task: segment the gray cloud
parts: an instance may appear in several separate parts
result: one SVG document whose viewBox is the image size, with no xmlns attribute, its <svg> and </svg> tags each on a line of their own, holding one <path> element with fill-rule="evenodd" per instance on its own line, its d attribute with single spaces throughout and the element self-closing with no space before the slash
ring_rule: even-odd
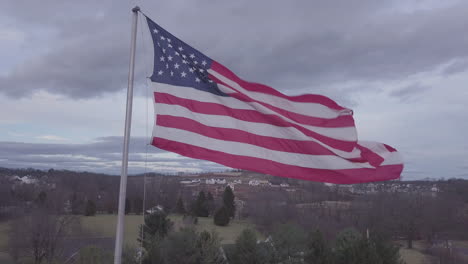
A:
<svg viewBox="0 0 468 264">
<path fill-rule="evenodd" d="M 0 142 L 0 167 L 8 167 L 19 168 L 32 167 L 42 169 L 46 169 L 53 168 L 58 169 L 85 170 L 118 174 L 120 170 L 122 155 L 122 137 L 105 137 L 103 138 L 98 138 L 95 142 L 86 144 L 57 144 L 35 143 L 5 142 Z M 179 171 L 203 171 L 224 170 L 225 167 L 210 162 L 194 160 L 189 158 L 169 154 L 154 147 L 146 145 L 146 139 L 139 137 L 135 137 L 131 139 L 129 158 L 129 169 L 130 173 L 140 173 L 145 171 L 145 168 L 149 171 L 176 173 Z"/>
<path fill-rule="evenodd" d="M 339 1 L 335 2 L 301 1 L 293 5 L 288 2 L 269 2 L 266 10 L 264 1 L 244 1 L 232 3 L 214 3 L 210 1 L 175 3 L 155 3 L 140 1 L 144 10 L 167 29 L 232 69 L 246 79 L 265 83 L 284 90 L 304 89 L 310 87 L 345 81 L 375 81 L 399 78 L 433 69 L 440 65 L 468 55 L 468 40 L 462 33 L 468 23 L 468 5 L 465 1 L 452 6 L 406 12 L 391 11 L 402 2 L 396 1 L 381 2 L 371 1 Z M 3 15 L 17 22 L 18 30 L 28 32 L 30 27 L 51 29 L 51 39 L 46 43 L 35 43 L 49 52 L 31 59 L 13 69 L 8 75 L 0 78 L 0 91 L 11 96 L 21 97 L 40 89 L 77 98 L 86 98 L 120 90 L 125 87 L 128 60 L 130 4 L 104 2 L 97 4 L 93 1 L 68 2 L 58 1 L 43 1 L 32 4 L 21 1 L 8 1 Z M 140 43 L 137 76 L 137 80 L 144 82 L 145 70 L 148 64 L 148 45 Z M 445 71 L 445 75 L 453 72 L 453 68 L 466 68 L 462 63 Z M 330 93 L 342 94 L 341 90 Z"/>
<path fill-rule="evenodd" d="M 423 85 L 419 83 L 415 83 L 410 85 L 409 85 L 399 89 L 392 91 L 389 95 L 393 97 L 399 98 L 401 101 L 405 101 L 406 102 L 414 99 L 421 96 L 420 95 L 424 92 L 431 88 Z"/>
</svg>

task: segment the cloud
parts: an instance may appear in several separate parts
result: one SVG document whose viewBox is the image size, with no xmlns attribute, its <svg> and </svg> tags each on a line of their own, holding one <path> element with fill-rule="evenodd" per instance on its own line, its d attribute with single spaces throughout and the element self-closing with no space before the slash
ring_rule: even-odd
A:
<svg viewBox="0 0 468 264">
<path fill-rule="evenodd" d="M 31 143 L 9 142 L 0 142 L 0 166 L 18 168 L 32 167 L 42 169 L 66 169 L 82 171 L 91 171 L 102 172 L 119 175 L 122 157 L 122 137 L 105 137 L 97 138 L 94 142 L 83 144 L 71 144 Z M 226 167 L 209 162 L 195 160 L 170 153 L 164 152 L 154 147 L 146 145 L 146 138 L 138 137 L 133 137 L 130 144 L 129 163 L 129 173 L 141 173 L 145 171 L 153 171 L 169 173 L 186 172 L 215 171 L 225 170 Z"/>
<path fill-rule="evenodd" d="M 395 97 L 401 100 L 402 101 L 409 101 L 413 99 L 421 97 L 422 94 L 430 88 L 419 83 L 414 83 L 399 89 L 393 91 L 389 93 L 390 96 Z"/>
<path fill-rule="evenodd" d="M 312 92 L 311 87 L 352 80 L 365 82 L 400 78 L 429 70 L 460 57 L 468 57 L 468 41 L 462 33 L 468 21 L 468 4 L 463 1 L 449 5 L 421 9 L 413 8 L 408 13 L 396 8 L 403 3 L 399 1 L 341 1 L 335 2 L 301 1 L 293 5 L 288 2 L 268 2 L 268 12 L 264 12 L 265 1 L 250 1 L 244 0 L 233 3 L 214 4 L 210 1 L 177 3 L 163 2 L 157 4 L 150 2 L 141 2 L 144 11 L 175 34 L 237 72 L 246 79 L 269 84 L 281 90 L 290 91 L 307 89 Z M 36 43 L 49 51 L 28 60 L 11 70 L 6 76 L 0 78 L 0 91 L 10 96 L 19 97 L 27 96 L 39 89 L 76 98 L 89 98 L 121 90 L 126 86 L 128 60 L 130 4 L 124 3 L 113 5 L 91 1 L 59 3 L 55 1 L 42 1 L 24 8 L 24 2 L 10 0 L 4 9 L 4 15 L 17 22 L 17 26 L 27 32 L 29 26 L 51 28 L 54 33 L 48 43 Z M 148 67 L 149 43 L 144 43 L 145 25 L 140 24 L 138 63 L 136 79 L 143 83 Z"/>
<path fill-rule="evenodd" d="M 36 136 L 36 138 L 41 140 L 56 141 L 65 141 L 69 139 L 62 137 L 54 135 L 42 135 L 40 136 Z"/>
</svg>

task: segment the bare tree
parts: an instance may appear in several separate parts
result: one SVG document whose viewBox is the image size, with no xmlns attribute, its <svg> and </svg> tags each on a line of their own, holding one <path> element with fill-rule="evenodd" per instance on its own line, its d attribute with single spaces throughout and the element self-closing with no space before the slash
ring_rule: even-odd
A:
<svg viewBox="0 0 468 264">
<path fill-rule="evenodd" d="M 13 258 L 18 262 L 25 260 L 29 261 L 35 264 L 48 263 L 53 263 L 60 256 L 62 241 L 69 232 L 70 228 L 75 224 L 78 224 L 78 218 L 71 215 L 60 215 L 44 207 L 40 207 L 34 209 L 26 215 L 20 217 L 14 221 L 12 223 L 9 235 L 9 240 L 10 252 Z"/>
</svg>

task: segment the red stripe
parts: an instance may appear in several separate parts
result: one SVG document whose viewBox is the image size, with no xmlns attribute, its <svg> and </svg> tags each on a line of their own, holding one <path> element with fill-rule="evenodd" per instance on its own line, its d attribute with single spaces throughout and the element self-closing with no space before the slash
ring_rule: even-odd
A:
<svg viewBox="0 0 468 264">
<path fill-rule="evenodd" d="M 261 84 L 244 81 L 227 68 L 219 63 L 215 61 L 213 61 L 210 68 L 215 71 L 237 83 L 247 90 L 254 92 L 258 92 L 266 94 L 272 95 L 286 99 L 295 102 L 301 102 L 316 103 L 321 104 L 330 108 L 337 110 L 343 110 L 348 109 L 339 105 L 335 102 L 329 98 L 321 95 L 312 94 L 308 94 L 296 96 L 289 96 L 285 95 L 278 91 L 268 86 Z"/>
<path fill-rule="evenodd" d="M 355 126 L 353 116 L 351 115 L 345 115 L 339 116 L 335 118 L 330 119 L 313 117 L 300 114 L 289 111 L 249 97 L 246 95 L 239 92 L 234 93 L 230 93 L 229 96 L 233 97 L 239 100 L 247 103 L 254 102 L 259 104 L 283 116 L 302 124 L 309 125 L 327 127 L 331 127 L 325 125 L 330 122 L 340 124 L 338 125 L 342 127 L 349 126 Z M 210 74 L 210 78 L 219 84 L 222 84 L 233 89 L 236 91 L 238 91 L 214 76 Z"/>
<path fill-rule="evenodd" d="M 215 127 L 207 126 L 201 123 L 191 119 L 183 117 L 178 117 L 166 115 L 158 115 L 156 121 L 157 126 L 175 128 L 188 131 L 216 139 L 244 143 L 279 151 L 315 155 L 337 155 L 315 142 L 311 141 L 305 141 L 279 138 L 257 135 L 237 129 Z"/>
<path fill-rule="evenodd" d="M 265 106 L 280 114 L 280 116 L 284 116 L 299 123 L 306 125 L 329 128 L 346 127 L 355 127 L 354 121 L 352 116 L 340 116 L 336 118 L 332 119 L 318 118 L 299 114 L 290 112 L 276 107 L 265 104 Z M 261 117 L 260 119 L 264 119 L 268 116 L 274 117 L 276 120 L 276 115 L 270 114 L 265 114 L 261 112 L 254 110 L 249 110 L 245 109 L 241 111 L 243 111 L 250 116 Z M 242 101 L 247 102 L 253 102 L 253 100 L 248 100 L 248 97 L 236 94 L 230 94 L 230 96 Z M 158 96 L 167 97 L 168 95 L 173 96 L 167 93 L 161 93 L 157 92 L 154 94 L 155 98 L 155 102 L 158 102 Z M 223 105 L 212 103 L 204 103 L 215 108 L 220 108 L 216 106 L 221 106 Z M 209 108 L 206 108 L 206 111 L 209 111 Z M 233 109 L 226 107 L 224 108 Z M 181 99 L 183 98 L 175 97 Z"/>
<path fill-rule="evenodd" d="M 316 139 L 325 144 L 334 148 L 349 152 L 353 150 L 357 141 L 347 141 L 339 140 L 324 136 L 298 125 L 286 121 L 274 115 L 268 115 L 260 113 L 256 111 L 241 109 L 233 109 L 219 104 L 203 102 L 177 97 L 166 93 L 154 93 L 156 103 L 160 103 L 183 106 L 193 112 L 206 114 L 230 116 L 237 119 L 245 121 L 269 124 L 281 127 L 294 127 L 305 135 Z"/>
<path fill-rule="evenodd" d="M 307 168 L 279 163 L 269 160 L 245 156 L 235 155 L 225 153 L 165 139 L 154 137 L 151 144 L 161 149 L 177 153 L 181 155 L 193 158 L 212 161 L 229 167 L 254 171 L 271 175 L 305 180 L 325 182 L 340 184 L 350 184 L 398 179 L 403 169 L 403 165 L 389 165 L 381 166 L 375 169 L 362 168 L 358 169 L 331 170 Z"/>
</svg>

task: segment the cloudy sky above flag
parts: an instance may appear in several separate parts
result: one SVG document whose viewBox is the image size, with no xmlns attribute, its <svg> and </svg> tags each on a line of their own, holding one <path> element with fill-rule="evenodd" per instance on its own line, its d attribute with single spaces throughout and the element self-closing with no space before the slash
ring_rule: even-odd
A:
<svg viewBox="0 0 468 264">
<path fill-rule="evenodd" d="M 327 96 L 353 109 L 360 139 L 384 142 L 402 151 L 406 163 L 403 179 L 468 177 L 468 141 L 466 137 L 468 126 L 468 38 L 466 32 L 468 25 L 468 1 L 404 0 L 380 1 L 367 0 L 345 1 L 195 1 L 45 1 L 4 0 L 0 13 L 0 167 L 61 168 L 115 173 L 119 172 L 125 108 L 125 93 L 128 67 L 131 9 L 137 3 L 146 14 L 175 35 L 231 69 L 244 79 L 267 84 L 287 94 L 319 93 Z M 130 173 L 144 172 L 146 162 L 148 170 L 172 172 L 182 171 L 223 170 L 221 165 L 181 157 L 146 145 L 152 126 L 152 104 L 147 99 L 147 77 L 151 71 L 151 44 L 144 20 L 140 19 L 137 46 L 136 80 L 130 162 Z"/>
</svg>

